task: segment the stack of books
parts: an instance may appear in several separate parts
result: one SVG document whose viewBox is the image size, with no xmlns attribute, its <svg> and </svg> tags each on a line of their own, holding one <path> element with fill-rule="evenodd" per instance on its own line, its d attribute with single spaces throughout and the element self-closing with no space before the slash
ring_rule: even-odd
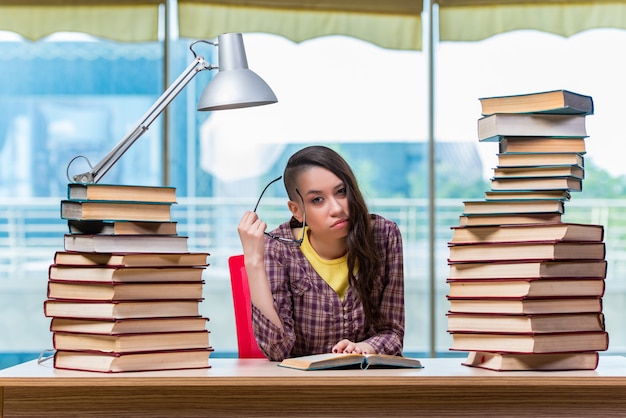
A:
<svg viewBox="0 0 626 418">
<path fill-rule="evenodd" d="M 69 232 L 64 237 L 64 250 L 56 253 L 49 271 L 47 298 L 44 303 L 44 314 L 51 319 L 55 368 L 104 372 L 207 368 L 211 349 L 207 327 L 208 318 L 201 316 L 199 305 L 203 296 L 203 274 L 208 265 L 208 253 L 188 252 L 187 237 L 177 234 L 177 224 L 171 220 L 171 207 L 176 201 L 175 188 L 72 183 L 68 185 L 68 199 L 61 201 L 61 217 L 68 222 Z"/>
<path fill-rule="evenodd" d="M 464 202 L 464 211 L 449 243 L 449 294 L 448 331 L 452 336 L 452 350 L 470 352 L 463 364 L 495 370 L 588 370 L 597 368 L 598 352 L 608 349 L 608 334 L 605 329 L 602 309 L 606 272 L 604 229 L 602 225 L 582 224 L 562 222 L 562 217 L 572 192 L 582 190 L 586 133 L 585 117 L 593 113 L 593 98 L 563 90 L 481 99 L 483 117 L 478 122 L 478 136 L 480 142 L 498 142 L 498 163 L 491 181 L 491 190 L 487 191 L 483 200 Z"/>
</svg>

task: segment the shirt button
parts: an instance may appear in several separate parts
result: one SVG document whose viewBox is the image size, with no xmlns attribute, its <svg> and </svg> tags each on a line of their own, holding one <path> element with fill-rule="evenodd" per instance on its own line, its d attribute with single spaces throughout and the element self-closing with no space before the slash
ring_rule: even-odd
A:
<svg viewBox="0 0 626 418">
<path fill-rule="evenodd" d="M 343 318 L 347 320 L 349 316 L 347 315 L 349 314 L 345 314 L 344 313 Z"/>
</svg>

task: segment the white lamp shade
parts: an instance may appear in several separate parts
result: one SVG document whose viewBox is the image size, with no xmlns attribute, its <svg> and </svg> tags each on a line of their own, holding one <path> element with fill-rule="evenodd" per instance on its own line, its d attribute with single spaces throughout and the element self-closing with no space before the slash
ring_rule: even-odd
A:
<svg viewBox="0 0 626 418">
<path fill-rule="evenodd" d="M 243 43 L 243 39 L 241 33 L 230 33 L 218 36 L 219 60 L 219 71 L 205 88 L 199 100 L 197 109 L 201 111 L 222 110 L 264 105 L 278 102 L 276 96 L 264 80 L 248 68 L 247 60 Z"/>
</svg>

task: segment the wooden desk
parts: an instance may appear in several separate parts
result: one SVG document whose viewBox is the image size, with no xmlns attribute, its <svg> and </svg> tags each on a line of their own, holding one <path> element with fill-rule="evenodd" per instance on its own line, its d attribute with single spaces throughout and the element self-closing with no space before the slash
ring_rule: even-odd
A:
<svg viewBox="0 0 626 418">
<path fill-rule="evenodd" d="M 204 370 L 104 374 L 55 370 L 48 361 L 40 365 L 33 361 L 0 371 L 0 411 L 5 417 L 104 416 L 126 417 L 189 416 L 342 416 L 469 416 L 473 414 L 481 416 L 619 416 L 626 416 L 626 357 L 602 356 L 597 371 L 545 372 L 495 372 L 461 366 L 460 359 L 422 359 L 425 369 L 344 370 L 305 372 L 277 367 L 275 363 L 263 360 L 211 359 L 212 368 Z"/>
</svg>

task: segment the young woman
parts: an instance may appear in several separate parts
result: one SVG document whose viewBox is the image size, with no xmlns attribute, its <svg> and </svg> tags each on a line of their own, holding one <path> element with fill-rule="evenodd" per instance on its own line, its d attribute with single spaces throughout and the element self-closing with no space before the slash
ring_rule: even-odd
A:
<svg viewBox="0 0 626 418">
<path fill-rule="evenodd" d="M 302 149 L 290 157 L 284 172 L 283 179 L 289 199 L 288 205 L 293 217 L 270 233 L 266 232 L 267 225 L 253 212 L 245 212 L 237 228 L 242 244 L 249 282 L 253 315 L 254 333 L 260 348 L 270 360 L 280 361 L 285 358 L 328 352 L 402 354 L 404 331 L 404 288 L 402 239 L 396 224 L 377 215 L 370 214 L 351 168 L 339 154 L 327 147 L 313 146 Z"/>
</svg>

